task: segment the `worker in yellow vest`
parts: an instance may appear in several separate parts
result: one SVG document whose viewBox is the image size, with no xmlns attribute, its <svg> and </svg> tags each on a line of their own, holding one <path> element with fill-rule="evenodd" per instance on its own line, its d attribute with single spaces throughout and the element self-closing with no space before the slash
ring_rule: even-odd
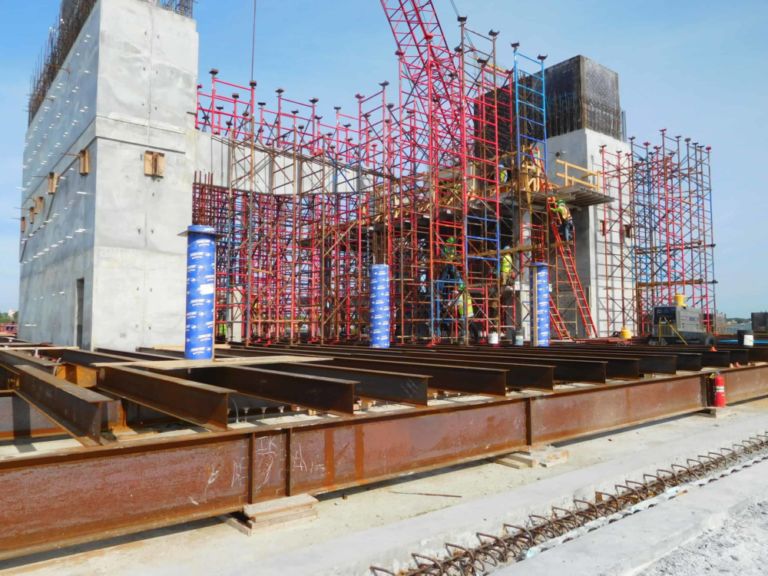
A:
<svg viewBox="0 0 768 576">
<path fill-rule="evenodd" d="M 474 320 L 475 314 L 474 304 L 472 298 L 462 280 L 458 283 L 458 293 L 455 302 L 457 310 L 457 317 L 461 320 L 460 325 L 463 333 L 463 321 L 465 312 L 470 335 L 473 341 L 477 342 L 479 335 L 479 329 L 477 324 Z"/>
<path fill-rule="evenodd" d="M 462 280 L 456 265 L 459 261 L 459 244 L 457 240 L 454 236 L 449 236 L 444 242 L 441 248 L 441 255 L 444 261 L 444 265 L 440 275 L 440 280 L 449 283 Z"/>
<path fill-rule="evenodd" d="M 502 256 L 500 264 L 501 278 L 501 282 L 502 286 L 506 286 L 511 284 L 511 280 L 513 268 L 513 255 L 509 252 L 505 252 Z M 509 250 L 508 246 L 503 249 L 505 250 Z"/>
<path fill-rule="evenodd" d="M 222 342 L 227 343 L 227 325 L 225 321 L 221 320 L 217 324 L 217 334 L 216 336 L 217 342 Z"/>
<path fill-rule="evenodd" d="M 505 163 L 501 162 L 498 167 L 498 172 L 499 182 L 503 188 L 511 182 L 512 178 L 512 174 L 511 170 L 507 167 Z"/>
<path fill-rule="evenodd" d="M 466 309 L 467 318 L 471 319 L 475 316 L 473 301 L 468 291 L 462 281 L 459 284 L 459 293 L 456 300 L 459 317 L 463 317 Z"/>
<path fill-rule="evenodd" d="M 573 219 L 569 210 L 563 200 L 558 200 L 556 206 L 555 211 L 559 218 L 560 223 L 559 230 L 561 238 L 566 242 L 570 242 L 573 240 L 574 228 Z"/>
</svg>

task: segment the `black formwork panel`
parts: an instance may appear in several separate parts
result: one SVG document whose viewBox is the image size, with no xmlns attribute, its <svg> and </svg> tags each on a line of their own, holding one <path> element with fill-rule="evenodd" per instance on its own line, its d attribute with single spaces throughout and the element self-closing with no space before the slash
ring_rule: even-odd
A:
<svg viewBox="0 0 768 576">
<path fill-rule="evenodd" d="M 594 61 L 583 56 L 577 56 L 545 69 L 548 125 L 548 136 L 551 137 L 586 128 L 611 136 L 617 139 L 622 139 L 622 117 L 619 90 L 619 79 L 617 73 Z"/>
</svg>

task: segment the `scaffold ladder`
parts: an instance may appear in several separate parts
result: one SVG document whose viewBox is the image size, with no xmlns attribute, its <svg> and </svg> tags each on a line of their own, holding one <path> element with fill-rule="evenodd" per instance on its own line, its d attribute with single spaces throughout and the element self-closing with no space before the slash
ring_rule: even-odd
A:
<svg viewBox="0 0 768 576">
<path fill-rule="evenodd" d="M 558 223 L 558 218 L 551 205 L 547 203 L 551 236 L 554 240 L 558 261 L 565 273 L 568 287 L 574 298 L 577 312 L 585 331 L 586 337 L 596 337 L 597 332 L 589 304 L 577 271 L 572 245 L 561 238 Z M 560 321 L 564 328 L 565 324 L 560 316 Z"/>
</svg>

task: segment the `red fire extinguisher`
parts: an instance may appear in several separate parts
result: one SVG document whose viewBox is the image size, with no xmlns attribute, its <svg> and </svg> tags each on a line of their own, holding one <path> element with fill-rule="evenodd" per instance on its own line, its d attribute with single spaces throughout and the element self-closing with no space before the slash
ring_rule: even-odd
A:
<svg viewBox="0 0 768 576">
<path fill-rule="evenodd" d="M 722 408 L 726 406 L 726 401 L 725 378 L 721 373 L 714 373 L 712 378 L 714 393 L 714 407 L 718 408 Z"/>
</svg>

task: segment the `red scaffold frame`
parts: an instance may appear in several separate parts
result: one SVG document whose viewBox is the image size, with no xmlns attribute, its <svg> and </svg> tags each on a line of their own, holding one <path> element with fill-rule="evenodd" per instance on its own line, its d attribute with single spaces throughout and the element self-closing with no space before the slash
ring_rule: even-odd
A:
<svg viewBox="0 0 768 576">
<path fill-rule="evenodd" d="M 224 340 L 255 342 L 297 341 L 334 342 L 368 338 L 368 275 L 371 264 L 384 263 L 390 266 L 391 340 L 396 343 L 489 340 L 494 333 L 510 339 L 529 322 L 528 269 L 532 262 L 551 262 L 554 280 L 551 321 L 559 338 L 594 334 L 594 323 L 575 268 L 574 247 L 560 241 L 544 198 L 555 192 L 546 179 L 546 107 L 543 58 L 527 58 L 514 45 L 514 65 L 507 69 L 498 63 L 496 31 L 478 35 L 459 18 L 461 44 L 449 49 L 432 2 L 381 1 L 397 44 L 399 75 L 393 103 L 386 81 L 369 97 L 358 93 L 356 110 L 348 114 L 337 107 L 329 121 L 319 114 L 316 98 L 301 103 L 277 89 L 273 105 L 256 101 L 256 82 L 243 86 L 224 81 L 212 69 L 210 89 L 199 86 L 195 128 L 210 134 L 219 174 L 199 173 L 195 179 L 194 212 L 196 222 L 214 225 L 219 235 L 217 278 L 217 335 Z M 539 197 L 533 202 L 522 181 L 535 182 Z M 514 263 L 502 270 L 503 254 Z"/>
<path fill-rule="evenodd" d="M 701 311 L 704 328 L 711 333 L 715 332 L 716 312 L 711 173 L 711 148 L 680 136 L 672 137 L 662 128 L 659 143 L 642 142 L 631 137 L 625 150 L 602 150 L 602 178 L 604 190 L 615 201 L 604 205 L 600 223 L 603 239 L 598 244 L 598 269 L 599 305 L 605 323 L 602 327 L 609 335 L 625 327 L 641 335 L 652 334 L 654 307 L 675 305 L 677 296 L 683 296 L 687 306 Z"/>
</svg>

